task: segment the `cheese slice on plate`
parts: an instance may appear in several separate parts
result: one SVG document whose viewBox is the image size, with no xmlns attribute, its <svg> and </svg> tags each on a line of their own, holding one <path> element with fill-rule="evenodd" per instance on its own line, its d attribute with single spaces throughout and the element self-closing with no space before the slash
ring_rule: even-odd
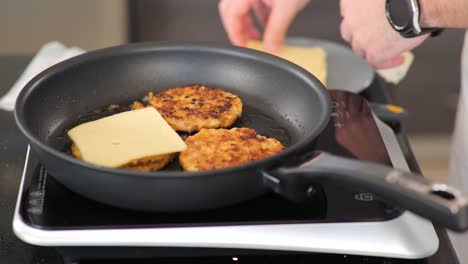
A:
<svg viewBox="0 0 468 264">
<path fill-rule="evenodd" d="M 313 74 L 318 79 L 326 86 L 327 74 L 327 52 L 323 48 L 317 47 L 305 47 L 299 46 L 283 45 L 281 49 L 274 54 L 275 55 L 296 64 L 301 67 Z M 265 52 L 263 45 L 260 41 L 249 41 L 246 47 L 253 49 Z"/>
<path fill-rule="evenodd" d="M 117 168 L 133 160 L 143 158 L 149 156 L 180 152 L 186 149 L 186 144 L 174 130 L 169 125 L 155 108 L 149 107 L 142 109 L 120 113 L 94 121 L 82 124 L 70 130 L 68 135 L 78 148 L 81 154 L 83 160 L 98 165 Z"/>
</svg>

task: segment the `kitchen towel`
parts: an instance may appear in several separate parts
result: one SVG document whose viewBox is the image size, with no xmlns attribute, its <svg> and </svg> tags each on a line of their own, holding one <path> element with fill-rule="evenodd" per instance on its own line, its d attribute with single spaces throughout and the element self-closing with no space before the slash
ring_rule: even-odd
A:
<svg viewBox="0 0 468 264">
<path fill-rule="evenodd" d="M 53 41 L 45 44 L 41 48 L 31 61 L 22 74 L 7 93 L 2 97 L 0 99 L 0 109 L 8 111 L 13 111 L 16 99 L 22 89 L 34 76 L 53 65 L 72 57 L 76 56 L 85 52 L 84 50 L 77 47 L 67 47 L 63 44 L 57 41 Z"/>
</svg>

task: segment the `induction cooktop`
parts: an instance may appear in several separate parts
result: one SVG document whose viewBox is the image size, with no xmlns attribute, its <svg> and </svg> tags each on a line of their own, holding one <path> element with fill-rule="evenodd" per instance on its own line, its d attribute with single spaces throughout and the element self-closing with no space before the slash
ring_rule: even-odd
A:
<svg viewBox="0 0 468 264">
<path fill-rule="evenodd" d="M 388 257 L 413 259 L 426 257 L 435 253 L 438 247 L 438 239 L 430 222 L 415 215 L 389 205 L 379 199 L 378 195 L 364 190 L 352 189 L 334 183 L 323 183 L 314 187 L 314 194 L 306 201 L 299 204 L 288 201 L 272 192 L 249 201 L 224 208 L 192 213 L 169 213 L 139 212 L 112 207 L 82 197 L 69 190 L 54 179 L 35 157 L 33 151 L 28 151 L 13 224 L 15 234 L 24 241 L 35 245 L 57 247 L 67 254 L 85 257 L 92 252 L 93 257 L 104 257 L 113 250 L 121 255 L 134 255 L 137 249 L 141 257 L 155 256 L 168 257 L 183 254 L 205 255 L 222 253 L 231 254 L 246 252 L 293 252 L 297 253 L 314 252 Z M 409 170 L 394 133 L 390 128 L 369 112 L 367 103 L 362 97 L 348 92 L 330 91 L 333 109 L 332 117 L 328 126 L 318 139 L 316 149 L 347 157 L 380 163 Z"/>
</svg>

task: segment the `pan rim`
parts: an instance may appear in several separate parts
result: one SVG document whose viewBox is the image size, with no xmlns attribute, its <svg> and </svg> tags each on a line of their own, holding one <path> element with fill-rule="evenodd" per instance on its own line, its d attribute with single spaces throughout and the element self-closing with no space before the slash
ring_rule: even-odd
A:
<svg viewBox="0 0 468 264">
<path fill-rule="evenodd" d="M 33 149 L 37 147 L 57 159 L 75 166 L 80 166 L 99 173 L 109 173 L 116 176 L 130 177 L 173 178 L 190 178 L 187 176 L 204 177 L 220 175 L 227 173 L 235 173 L 250 169 L 257 169 L 262 170 L 275 164 L 280 164 L 281 160 L 287 159 L 296 154 L 304 151 L 311 146 L 317 137 L 324 129 L 328 123 L 331 112 L 331 103 L 327 90 L 315 76 L 299 66 L 281 58 L 262 52 L 246 48 L 227 45 L 202 42 L 147 42 L 127 44 L 91 51 L 64 61 L 53 66 L 40 73 L 27 83 L 20 93 L 16 102 L 14 114 L 16 122 L 21 132 L 28 140 Z M 267 158 L 232 167 L 207 171 L 194 172 L 178 171 L 165 171 L 143 172 L 105 167 L 82 161 L 47 145 L 35 135 L 29 131 L 23 110 L 30 94 L 41 87 L 41 83 L 72 67 L 98 59 L 120 55 L 143 52 L 160 51 L 166 50 L 193 51 L 231 56 L 235 56 L 258 61 L 288 72 L 315 89 L 317 94 L 324 105 L 322 114 L 315 130 L 283 151 Z"/>
</svg>

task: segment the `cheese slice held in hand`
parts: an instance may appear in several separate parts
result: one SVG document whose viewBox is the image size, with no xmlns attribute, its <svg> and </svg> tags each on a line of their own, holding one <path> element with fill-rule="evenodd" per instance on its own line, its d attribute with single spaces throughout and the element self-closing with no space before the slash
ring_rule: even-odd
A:
<svg viewBox="0 0 468 264">
<path fill-rule="evenodd" d="M 307 47 L 299 46 L 283 45 L 281 49 L 273 54 L 291 62 L 303 68 L 313 74 L 318 79 L 326 86 L 327 84 L 327 52 L 323 48 L 317 47 Z M 246 47 L 253 49 L 265 52 L 265 50 L 262 42 L 258 41 L 249 41 Z"/>
<path fill-rule="evenodd" d="M 68 134 L 71 139 L 78 148 L 84 161 L 103 166 L 117 168 L 133 160 L 151 156 L 179 152 L 186 150 L 186 144 L 174 130 L 169 125 L 155 108 L 149 107 L 142 109 L 120 113 L 94 121 L 82 124 L 71 129 Z"/>
</svg>

